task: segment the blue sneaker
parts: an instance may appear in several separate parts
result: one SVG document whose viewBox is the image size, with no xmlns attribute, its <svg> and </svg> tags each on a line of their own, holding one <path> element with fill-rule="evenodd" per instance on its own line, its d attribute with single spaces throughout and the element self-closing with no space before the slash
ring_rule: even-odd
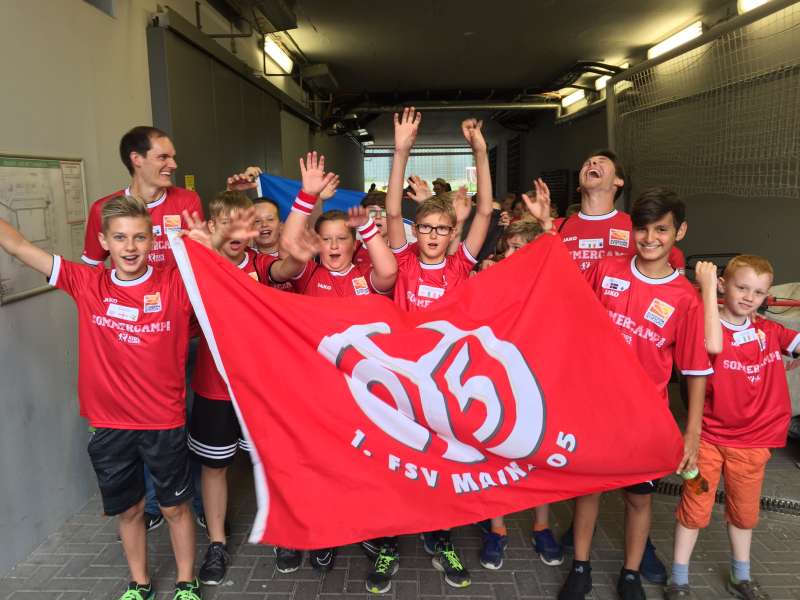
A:
<svg viewBox="0 0 800 600">
<path fill-rule="evenodd" d="M 533 531 L 531 541 L 534 549 L 543 563 L 549 566 L 560 566 L 564 561 L 564 553 L 562 547 L 555 539 L 550 528 L 539 531 Z M 567 531 L 570 535 L 571 540 L 571 529 Z"/>
<path fill-rule="evenodd" d="M 492 570 L 497 570 L 502 567 L 503 561 L 504 550 L 507 545 L 507 536 L 500 535 L 491 531 L 483 533 L 483 540 L 480 555 L 480 564 L 485 568 Z"/>
<path fill-rule="evenodd" d="M 640 575 L 646 579 L 649 583 L 664 585 L 667 581 L 667 572 L 665 567 L 661 560 L 657 557 L 654 546 L 648 536 L 645 549 L 639 570 Z"/>
</svg>

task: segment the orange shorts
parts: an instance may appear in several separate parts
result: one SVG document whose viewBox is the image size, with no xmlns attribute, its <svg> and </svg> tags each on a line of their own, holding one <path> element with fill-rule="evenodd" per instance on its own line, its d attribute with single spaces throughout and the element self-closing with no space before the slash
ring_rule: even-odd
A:
<svg viewBox="0 0 800 600">
<path fill-rule="evenodd" d="M 689 529 L 705 528 L 710 522 L 717 486 L 722 475 L 725 487 L 726 520 L 737 528 L 744 529 L 754 529 L 758 522 L 759 517 L 760 499 L 766 464 L 772 454 L 767 448 L 734 448 L 718 446 L 701 439 L 697 460 L 697 466 L 709 485 L 709 491 L 698 495 L 684 488 L 676 513 L 677 521 Z"/>
</svg>

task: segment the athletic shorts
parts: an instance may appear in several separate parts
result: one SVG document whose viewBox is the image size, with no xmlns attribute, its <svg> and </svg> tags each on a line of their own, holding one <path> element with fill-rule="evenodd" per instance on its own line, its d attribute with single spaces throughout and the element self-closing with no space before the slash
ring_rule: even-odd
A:
<svg viewBox="0 0 800 600">
<path fill-rule="evenodd" d="M 194 491 L 190 470 L 185 427 L 166 430 L 133 430 L 98 428 L 92 432 L 87 449 L 98 480 L 105 514 L 111 516 L 122 513 L 134 506 L 145 496 L 144 465 L 148 466 L 151 473 L 159 505 L 164 507 L 177 506 L 192 498 Z"/>
<path fill-rule="evenodd" d="M 249 446 L 244 437 L 237 417 L 232 402 L 224 400 L 214 400 L 195 394 L 190 420 L 188 442 L 189 449 L 197 458 L 200 463 L 210 468 L 222 468 L 230 465 L 233 461 L 239 448 L 249 452 Z"/>
<path fill-rule="evenodd" d="M 701 494 L 694 494 L 684 486 L 681 500 L 676 511 L 676 518 L 684 526 L 691 529 L 699 529 L 707 527 L 710 521 L 717 488 L 721 475 L 724 479 L 725 491 L 725 515 L 728 522 L 741 529 L 754 529 L 759 521 L 760 499 L 766 464 L 771 456 L 770 450 L 765 448 L 733 448 L 716 445 L 701 439 L 697 460 L 698 469 L 709 485 L 709 491 Z"/>
<path fill-rule="evenodd" d="M 651 480 L 625 487 L 623 491 L 636 495 L 649 495 L 654 493 L 658 484 L 661 479 L 654 479 L 656 480 Z"/>
</svg>

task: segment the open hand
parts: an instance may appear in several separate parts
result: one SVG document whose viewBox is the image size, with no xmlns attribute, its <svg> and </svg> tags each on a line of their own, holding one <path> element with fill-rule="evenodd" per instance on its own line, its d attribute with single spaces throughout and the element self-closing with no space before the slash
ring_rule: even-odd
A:
<svg viewBox="0 0 800 600">
<path fill-rule="evenodd" d="M 340 179 L 338 175 L 334 175 L 334 176 L 323 189 L 320 193 L 320 200 L 324 202 L 328 200 L 334 196 L 338 188 L 339 183 Z"/>
<path fill-rule="evenodd" d="M 474 152 L 483 151 L 484 153 L 487 149 L 487 144 L 483 136 L 481 129 L 484 121 L 473 118 L 463 120 L 461 126 L 464 137 Z"/>
<path fill-rule="evenodd" d="M 432 197 L 433 195 L 427 182 L 416 175 L 413 175 L 407 179 L 410 187 L 411 187 L 411 192 L 407 195 L 413 200 L 419 203 Z"/>
<path fill-rule="evenodd" d="M 368 209 L 366 207 L 358 206 L 354 206 L 349 208 L 347 212 L 348 216 L 346 223 L 347 226 L 353 228 L 357 228 L 366 224 L 370 218 Z"/>
<path fill-rule="evenodd" d="M 288 254 L 298 261 L 307 263 L 312 260 L 319 253 L 321 242 L 319 236 L 313 230 L 303 229 L 299 236 L 295 238 L 281 237 L 281 246 L 282 254 Z"/>
<path fill-rule="evenodd" d="M 472 205 L 471 201 L 467 194 L 467 190 L 465 186 L 461 186 L 454 195 L 453 200 L 453 206 L 455 211 L 457 223 L 464 223 L 471 213 Z"/>
<path fill-rule="evenodd" d="M 547 185 L 540 177 L 534 181 L 534 196 L 532 197 L 522 193 L 522 197 L 530 214 L 542 225 L 544 230 L 547 231 L 552 228 L 551 205 L 550 193 Z"/>
<path fill-rule="evenodd" d="M 322 155 L 318 155 L 316 151 L 307 153 L 305 162 L 301 156 L 299 161 L 302 181 L 302 190 L 307 193 L 314 196 L 318 196 L 333 179 L 336 175 L 333 173 L 326 173 L 324 168 L 325 166 L 325 157 Z"/>
<path fill-rule="evenodd" d="M 409 152 L 413 146 L 417 135 L 421 118 L 421 113 L 416 111 L 414 107 L 406 107 L 403 111 L 402 116 L 395 113 L 393 117 L 395 133 L 395 150 Z"/>
</svg>

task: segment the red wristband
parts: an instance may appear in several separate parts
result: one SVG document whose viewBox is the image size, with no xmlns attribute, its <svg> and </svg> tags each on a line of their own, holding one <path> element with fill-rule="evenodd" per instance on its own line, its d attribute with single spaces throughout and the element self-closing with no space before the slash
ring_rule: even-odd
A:
<svg viewBox="0 0 800 600">
<path fill-rule="evenodd" d="M 367 242 L 380 232 L 375 223 L 373 218 L 370 217 L 368 221 L 364 225 L 357 227 L 358 231 L 362 238 L 365 243 Z"/>
<path fill-rule="evenodd" d="M 292 211 L 299 212 L 307 216 L 311 214 L 316 203 L 318 197 L 305 192 L 301 189 L 296 197 L 292 207 Z"/>
</svg>

